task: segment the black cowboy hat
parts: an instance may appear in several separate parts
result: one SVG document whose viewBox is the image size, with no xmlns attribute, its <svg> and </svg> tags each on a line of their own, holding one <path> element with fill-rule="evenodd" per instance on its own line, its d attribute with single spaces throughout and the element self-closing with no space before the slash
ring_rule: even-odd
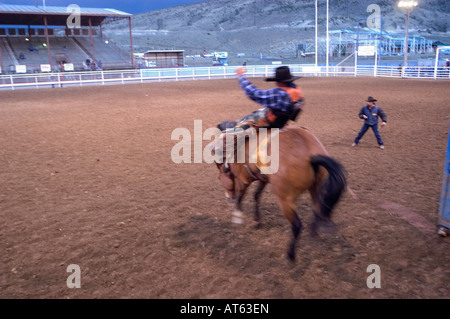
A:
<svg viewBox="0 0 450 319">
<path fill-rule="evenodd" d="M 367 102 L 376 102 L 377 100 L 371 96 L 369 96 L 367 100 Z"/>
<path fill-rule="evenodd" d="M 292 75 L 288 66 L 281 66 L 277 68 L 275 72 L 275 77 L 264 79 L 267 81 L 272 81 L 288 83 L 292 82 L 300 78 L 301 77 L 296 76 L 292 76 Z"/>
</svg>

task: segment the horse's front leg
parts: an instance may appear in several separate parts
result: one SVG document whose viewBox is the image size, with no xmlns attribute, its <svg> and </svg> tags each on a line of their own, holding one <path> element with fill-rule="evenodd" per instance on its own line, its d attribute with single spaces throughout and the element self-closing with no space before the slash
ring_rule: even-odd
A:
<svg viewBox="0 0 450 319">
<path fill-rule="evenodd" d="M 267 183 L 260 181 L 259 180 L 258 187 L 255 192 L 254 197 L 255 202 L 254 213 L 254 219 L 257 224 L 258 227 L 261 219 L 259 207 L 259 201 L 262 193 L 267 184 Z"/>
<path fill-rule="evenodd" d="M 243 224 L 244 222 L 244 215 L 242 211 L 242 202 L 246 192 L 249 185 L 249 184 L 240 183 L 236 183 L 236 195 L 235 208 L 233 212 L 232 213 L 232 222 L 238 224 Z"/>
</svg>

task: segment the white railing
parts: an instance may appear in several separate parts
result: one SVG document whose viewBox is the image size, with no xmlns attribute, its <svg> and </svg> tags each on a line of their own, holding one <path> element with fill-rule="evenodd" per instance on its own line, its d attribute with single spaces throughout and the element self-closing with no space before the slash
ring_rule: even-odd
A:
<svg viewBox="0 0 450 319">
<path fill-rule="evenodd" d="M 152 81 L 170 81 L 225 78 L 234 77 L 237 66 L 216 66 L 214 67 L 195 67 L 148 69 L 141 69 L 106 71 L 71 72 L 53 73 L 13 74 L 0 76 L 0 89 L 38 88 L 116 84 L 135 83 L 140 83 Z M 360 76 L 417 78 L 440 79 L 450 79 L 450 69 L 441 67 L 436 69 L 432 67 L 409 67 L 400 71 L 394 66 L 379 66 L 375 68 L 373 65 L 360 65 L 356 68 L 352 66 L 330 66 L 327 70 L 324 66 L 304 65 L 288 65 L 294 74 L 302 76 Z M 248 76 L 255 77 L 267 77 L 272 75 L 276 65 L 256 65 L 254 66 L 246 66 Z"/>
</svg>

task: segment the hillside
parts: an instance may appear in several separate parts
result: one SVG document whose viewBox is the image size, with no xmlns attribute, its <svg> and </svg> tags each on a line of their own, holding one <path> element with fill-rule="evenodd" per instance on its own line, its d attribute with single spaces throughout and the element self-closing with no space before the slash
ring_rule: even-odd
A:
<svg viewBox="0 0 450 319">
<path fill-rule="evenodd" d="M 276 57 L 296 54 L 297 44 L 305 44 L 310 48 L 314 45 L 315 23 L 315 15 L 314 0 L 299 1 L 289 0 L 210 0 L 192 4 L 164 9 L 135 15 L 132 20 L 134 49 L 138 52 L 154 49 L 184 49 L 187 54 L 197 54 L 202 51 L 227 51 L 233 54 L 243 52 L 248 56 L 272 56 Z M 421 0 L 419 6 L 411 10 L 409 29 L 410 33 L 419 34 L 431 40 L 435 39 L 444 40 L 450 37 L 448 21 L 450 21 L 450 2 L 443 0 Z M 355 1 L 330 0 L 329 19 L 330 30 L 341 29 L 356 30 L 358 21 L 362 27 L 366 27 L 366 19 L 373 13 L 365 11 L 374 0 Z M 384 32 L 404 34 L 406 14 L 404 10 L 396 6 L 397 1 L 389 0 L 375 2 L 380 6 Z M 118 44 L 128 45 L 128 30 L 126 22 L 117 21 L 105 26 L 105 33 Z M 319 27 L 320 47 L 324 47 L 326 24 L 326 0 L 319 0 L 318 19 Z"/>
</svg>

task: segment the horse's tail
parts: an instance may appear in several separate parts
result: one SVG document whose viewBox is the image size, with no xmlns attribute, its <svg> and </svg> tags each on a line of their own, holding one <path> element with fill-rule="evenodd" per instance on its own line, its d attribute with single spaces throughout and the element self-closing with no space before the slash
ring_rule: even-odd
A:
<svg viewBox="0 0 450 319">
<path fill-rule="evenodd" d="M 311 164 L 317 176 L 320 165 L 328 171 L 328 178 L 319 182 L 318 189 L 318 198 L 321 209 L 322 216 L 329 218 L 334 207 L 340 199 L 347 186 L 345 171 L 343 166 L 337 161 L 329 156 L 319 155 L 311 157 Z"/>
</svg>

